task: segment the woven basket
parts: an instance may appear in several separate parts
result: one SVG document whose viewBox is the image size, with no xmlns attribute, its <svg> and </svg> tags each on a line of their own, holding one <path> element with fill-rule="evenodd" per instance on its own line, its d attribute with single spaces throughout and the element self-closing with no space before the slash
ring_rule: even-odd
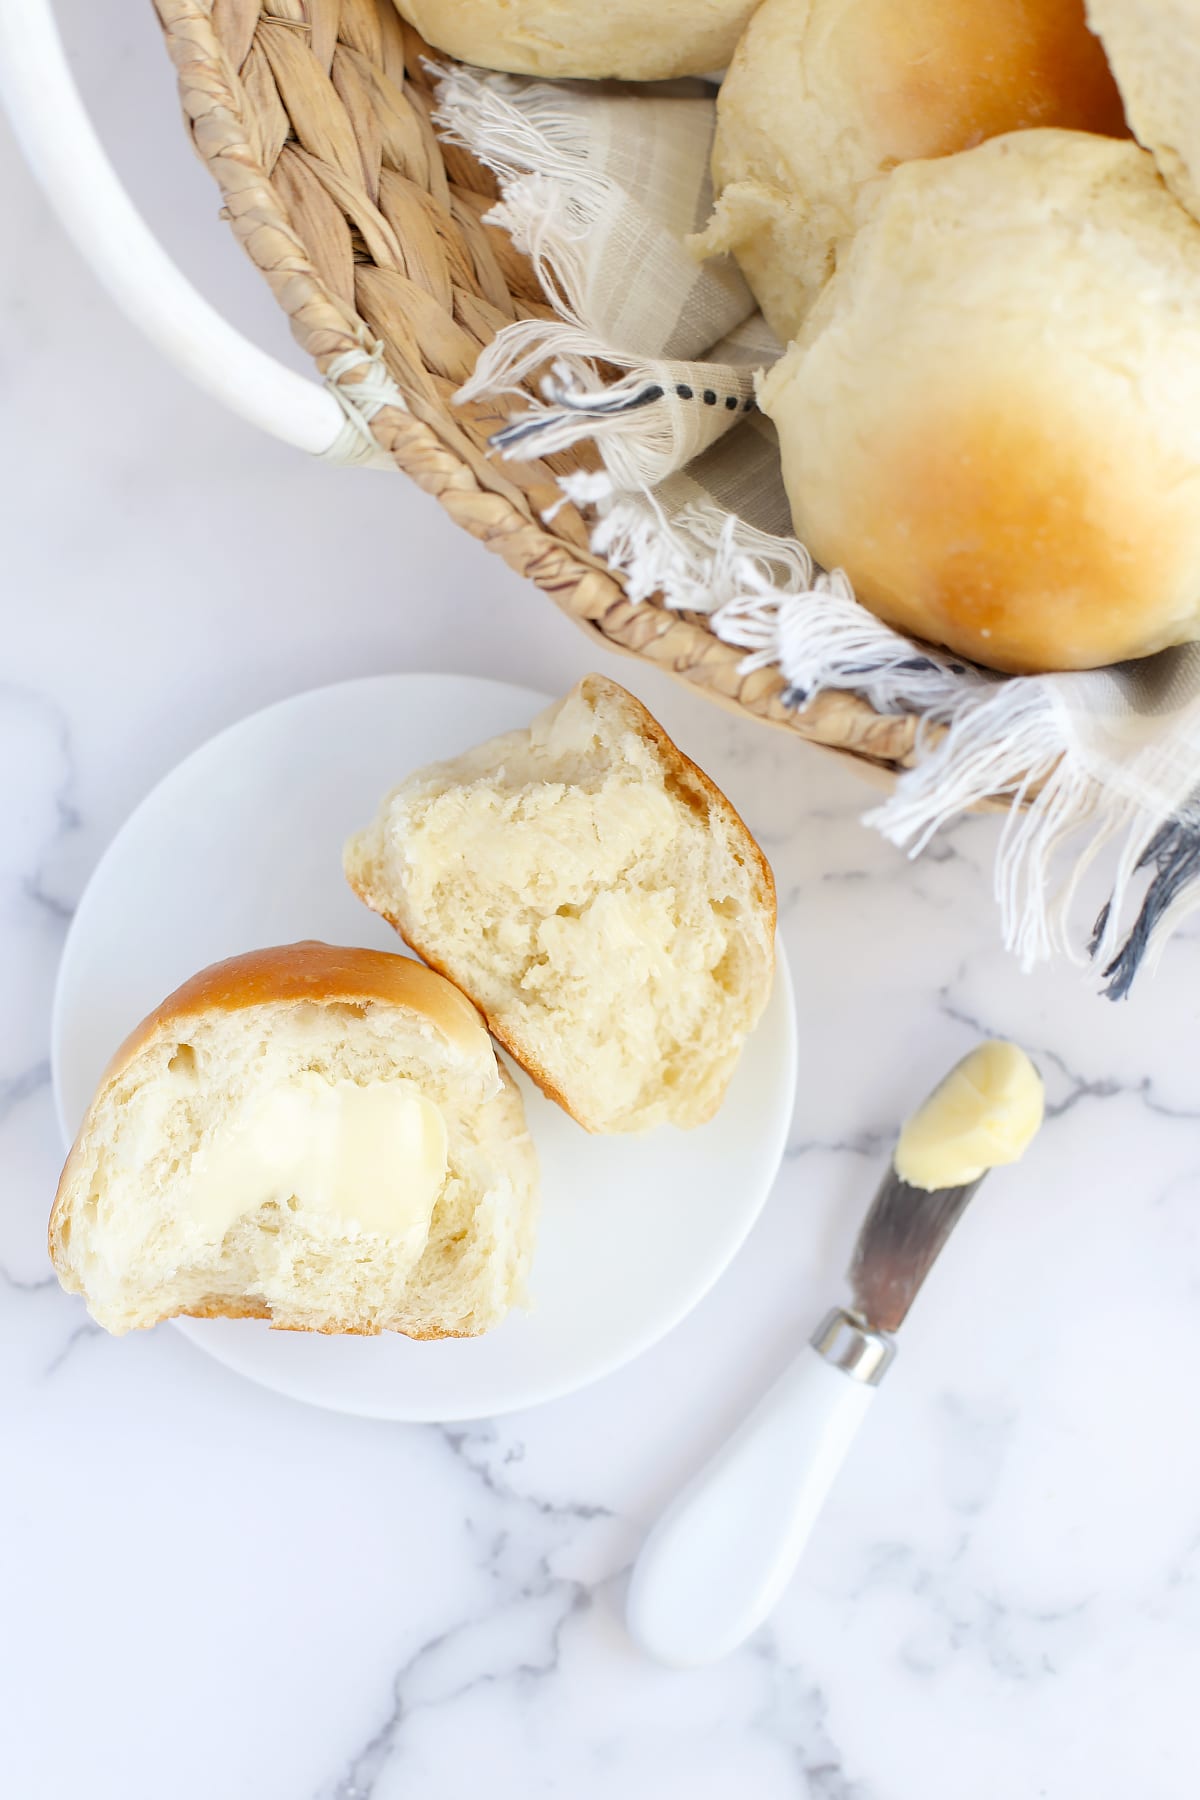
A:
<svg viewBox="0 0 1200 1800">
<path fill-rule="evenodd" d="M 387 0 L 155 0 L 195 147 L 223 191 L 226 217 L 290 320 L 293 333 L 323 374 L 341 354 L 380 343 L 408 408 L 386 407 L 371 421 L 376 443 L 462 526 L 549 594 L 566 613 L 613 648 L 646 658 L 729 706 L 855 758 L 876 771 L 910 763 L 918 721 L 910 716 L 882 716 L 853 694 L 824 692 L 800 712 L 784 707 L 778 669 L 741 673 L 742 653 L 717 639 L 702 618 L 627 599 L 618 576 L 589 549 L 587 519 L 570 505 L 559 505 L 549 525 L 542 516 L 561 497 L 554 476 L 581 463 L 578 454 L 539 463 L 502 464 L 488 451 L 488 438 L 503 421 L 493 407 L 455 405 L 452 398 L 484 345 L 513 318 L 549 315 L 535 276 L 504 232 L 483 222 L 498 193 L 491 173 L 434 132 L 426 47 Z"/>
</svg>

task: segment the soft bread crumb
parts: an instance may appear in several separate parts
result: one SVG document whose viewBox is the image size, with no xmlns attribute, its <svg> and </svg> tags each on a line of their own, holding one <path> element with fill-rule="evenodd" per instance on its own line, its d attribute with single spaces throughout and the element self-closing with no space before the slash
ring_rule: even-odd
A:
<svg viewBox="0 0 1200 1800">
<path fill-rule="evenodd" d="M 373 824 L 348 843 L 347 876 L 364 901 L 388 919 L 426 960 L 450 976 L 483 1011 L 492 1029 L 545 1089 L 591 1131 L 640 1131 L 667 1121 L 690 1128 L 710 1118 L 720 1103 L 744 1041 L 765 1006 L 773 977 L 774 884 L 764 857 L 730 803 L 679 751 L 642 706 L 615 683 L 592 675 L 526 730 L 513 732 L 411 777 L 389 796 Z"/>
<path fill-rule="evenodd" d="M 169 1000 L 104 1078 L 63 1174 L 50 1225 L 51 1255 L 65 1289 L 82 1294 L 98 1323 L 118 1334 L 178 1314 L 265 1317 L 281 1328 L 323 1332 L 399 1332 L 416 1337 L 476 1335 L 495 1325 L 523 1294 L 534 1234 L 537 1169 L 518 1091 L 496 1061 L 477 1016 L 466 1028 L 451 1008 L 437 1022 L 430 1012 L 366 991 L 352 1001 L 319 999 L 322 945 L 301 946 L 316 974 L 311 998 L 261 999 L 271 987 L 270 950 L 237 960 L 256 972 L 244 987 L 254 1000 L 174 1013 Z M 306 1205 L 282 1185 L 216 1237 L 210 1222 L 189 1209 L 189 1176 L 236 1121 L 285 1084 L 313 1079 L 334 1084 L 414 1083 L 445 1121 L 445 1164 L 426 1227 L 390 1234 Z M 397 964 L 401 958 L 354 952 L 368 966 Z"/>
<path fill-rule="evenodd" d="M 1139 142 L 1152 153 L 1159 170 L 1169 189 L 1195 219 L 1200 219 L 1200 125 L 1196 104 L 1197 83 L 1200 79 L 1200 17 L 1192 0 L 1086 0 L 1088 23 L 1103 45 L 1122 97 L 1130 125 Z"/>
</svg>

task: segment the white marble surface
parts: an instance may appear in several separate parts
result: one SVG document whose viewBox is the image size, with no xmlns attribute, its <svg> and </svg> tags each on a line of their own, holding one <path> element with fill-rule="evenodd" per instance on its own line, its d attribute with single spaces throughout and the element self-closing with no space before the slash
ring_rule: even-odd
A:
<svg viewBox="0 0 1200 1800">
<path fill-rule="evenodd" d="M 866 790 L 839 764 L 724 714 L 637 666 L 609 660 L 399 479 L 323 471 L 221 417 L 143 350 L 72 257 L 5 142 L 0 145 L 0 401 L 4 414 L 0 851 L 0 1791 L 21 1800 L 462 1800 L 462 1796 L 726 1800 L 1175 1800 L 1194 1791 L 1200 1746 L 1200 1468 L 1193 1377 L 1200 1351 L 1200 938 L 1177 942 L 1156 983 L 1114 1009 L 1068 970 L 1022 977 L 998 949 L 988 887 L 995 823 L 969 821 L 914 868 L 858 825 Z M 90 868 L 128 809 L 180 755 L 244 711 L 309 684 L 376 669 L 451 668 L 560 688 L 595 663 L 627 678 L 742 806 L 774 858 L 800 1004 L 801 1080 L 789 1157 L 758 1229 L 719 1289 L 659 1348 L 596 1388 L 534 1413 L 463 1429 L 383 1426 L 322 1414 L 260 1392 L 210 1363 L 169 1327 L 121 1342 L 102 1337 L 48 1275 L 43 1231 L 60 1159 L 47 1079 L 48 1010 L 60 943 Z M 619 1624 L 625 1572 L 648 1519 L 831 1301 L 892 1131 L 909 1101 L 984 1029 L 1025 1042 L 1047 1072 L 1051 1118 L 1026 1166 L 985 1190 L 906 1330 L 903 1352 L 808 1557 L 770 1629 L 723 1667 L 671 1674 L 639 1660 Z M 169 244 L 263 342 L 280 342 L 275 316 L 216 221 L 216 200 L 183 143 L 149 11 L 72 4 L 59 8 L 107 136 Z"/>
</svg>

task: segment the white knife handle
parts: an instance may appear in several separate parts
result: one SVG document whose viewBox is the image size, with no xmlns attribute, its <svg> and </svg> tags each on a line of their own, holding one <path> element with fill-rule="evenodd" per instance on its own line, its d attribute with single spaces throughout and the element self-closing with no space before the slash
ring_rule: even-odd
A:
<svg viewBox="0 0 1200 1800">
<path fill-rule="evenodd" d="M 729 1654 L 768 1617 L 792 1575 L 820 1511 L 870 1405 L 878 1381 L 894 1354 L 889 1340 L 862 1328 L 851 1316 L 838 1311 L 780 1377 L 722 1449 L 681 1492 L 649 1534 L 633 1570 L 627 1603 L 627 1624 L 634 1641 L 659 1660 L 678 1667 L 699 1666 Z"/>
</svg>

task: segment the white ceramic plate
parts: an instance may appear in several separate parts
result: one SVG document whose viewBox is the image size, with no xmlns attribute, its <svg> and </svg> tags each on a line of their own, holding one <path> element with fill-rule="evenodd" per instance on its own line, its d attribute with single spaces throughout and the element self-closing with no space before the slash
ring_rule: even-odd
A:
<svg viewBox="0 0 1200 1800">
<path fill-rule="evenodd" d="M 385 792 L 415 767 L 527 722 L 547 701 L 533 690 L 451 675 L 392 675 L 340 684 L 298 696 L 247 718 L 204 745 L 167 776 L 130 817 L 103 856 L 79 905 L 65 946 L 55 1000 L 52 1053 L 56 1100 L 65 1138 L 72 1138 L 108 1056 L 129 1029 L 183 979 L 210 962 L 251 948 L 308 937 L 398 950 L 400 940 L 352 895 L 341 873 L 340 852 L 347 833 L 367 821 Z M 534 1307 L 478 1340 L 416 1343 L 397 1336 L 329 1338 L 271 1331 L 263 1322 L 180 1320 L 177 1328 L 222 1363 L 291 1397 L 354 1413 L 409 1421 L 480 1418 L 558 1397 L 611 1371 L 654 1343 L 694 1307 L 734 1256 L 762 1207 L 782 1155 L 796 1087 L 792 987 L 781 949 L 774 993 L 715 1121 L 688 1134 L 665 1128 L 641 1138 L 592 1138 L 518 1076 L 542 1166 L 542 1216 L 532 1280 Z"/>
</svg>

